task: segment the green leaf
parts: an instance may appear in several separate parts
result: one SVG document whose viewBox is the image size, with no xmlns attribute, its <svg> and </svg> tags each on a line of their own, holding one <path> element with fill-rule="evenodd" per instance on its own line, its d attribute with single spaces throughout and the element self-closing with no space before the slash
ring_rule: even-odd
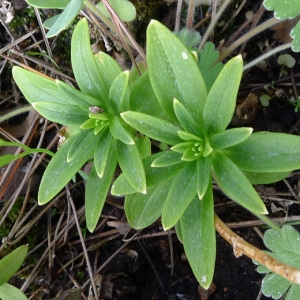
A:
<svg viewBox="0 0 300 300">
<path fill-rule="evenodd" d="M 135 7 L 130 1 L 124 0 L 108 0 L 108 1 L 113 9 L 117 14 L 121 20 L 125 22 L 129 22 L 134 20 L 136 16 L 136 11 Z M 101 2 L 96 5 L 96 6 L 106 17 L 110 18 L 110 15 L 104 4 Z"/>
<path fill-rule="evenodd" d="M 15 299 L 22 300 L 26 300 L 28 299 L 21 290 L 11 285 L 11 284 L 6 283 L 0 286 L 0 299 L 3 300 L 10 300 Z"/>
<path fill-rule="evenodd" d="M 178 221 L 195 196 L 197 192 L 197 179 L 196 164 L 193 162 L 187 163 L 185 167 L 180 171 L 174 179 L 167 197 L 165 206 L 163 210 L 162 217 L 162 224 L 165 230 L 172 228 Z"/>
<path fill-rule="evenodd" d="M 94 165 L 89 176 L 89 180 L 87 181 L 85 199 L 85 205 L 86 219 L 87 227 L 90 232 L 93 232 L 96 227 L 102 211 L 114 174 L 117 165 L 117 161 L 115 151 L 111 151 L 106 163 L 106 167 L 102 178 L 98 177 L 95 166 Z"/>
<path fill-rule="evenodd" d="M 83 6 L 83 0 L 71 0 L 68 4 L 66 8 L 64 10 L 60 15 L 53 26 L 51 27 L 46 36 L 48 38 L 55 36 L 59 33 L 65 29 L 69 27 L 79 13 Z"/>
<path fill-rule="evenodd" d="M 129 75 L 129 71 L 125 71 L 125 72 L 120 73 L 115 79 L 112 84 L 109 91 L 109 98 L 113 111 L 117 114 L 121 112 L 125 111 L 129 109 L 129 103 L 130 89 L 128 83 Z"/>
<path fill-rule="evenodd" d="M 89 107 L 94 106 L 102 107 L 104 105 L 103 104 L 99 98 L 94 98 L 86 94 L 85 94 L 69 85 L 61 81 L 57 80 L 55 82 L 62 94 L 61 96 L 64 100 L 70 104 L 77 105 L 83 110 L 87 112 L 89 112 Z"/>
<path fill-rule="evenodd" d="M 81 156 L 84 151 L 92 144 L 93 140 L 97 138 L 92 130 L 81 130 L 76 136 L 76 138 L 70 146 L 69 149 L 67 156 L 67 162 L 71 162 L 72 160 L 76 159 Z"/>
<path fill-rule="evenodd" d="M 200 135 L 198 134 L 201 133 L 201 128 L 198 128 L 198 126 L 188 110 L 186 108 L 179 100 L 175 99 L 174 98 L 173 105 L 175 114 L 180 124 L 185 131 L 196 135 Z M 201 137 L 204 138 L 204 136 L 202 133 Z"/>
<path fill-rule="evenodd" d="M 200 57 L 198 61 L 198 63 L 199 67 L 204 79 L 208 92 L 223 68 L 223 64 L 221 62 L 217 62 L 217 61 L 219 57 L 219 51 L 215 51 L 215 45 L 211 42 L 206 42 L 203 49 L 200 50 Z"/>
<path fill-rule="evenodd" d="M 236 100 L 237 94 L 241 79 L 243 67 L 243 62 L 240 55 L 233 58 L 228 62 L 226 64 L 217 78 L 214 83 L 210 90 L 205 103 L 203 114 L 203 120 L 205 125 L 206 131 L 209 136 L 221 132 L 225 130 L 229 124 L 233 116 L 236 105 Z"/>
<path fill-rule="evenodd" d="M 192 113 L 192 117 L 200 124 L 202 124 L 202 113 L 207 94 L 205 83 L 194 57 L 190 52 L 174 34 L 159 22 L 152 20 L 147 29 L 147 60 L 149 71 L 150 80 L 154 91 L 161 105 L 169 115 L 176 121 L 176 117 L 173 108 L 173 99 L 175 98 L 182 102 L 189 112 Z"/>
<path fill-rule="evenodd" d="M 208 289 L 212 281 L 216 256 L 216 242 L 214 224 L 214 207 L 211 181 L 205 195 L 201 201 L 196 196 L 186 210 L 180 220 L 184 249 L 194 274 L 202 287 Z"/>
<path fill-rule="evenodd" d="M 281 180 L 287 177 L 290 173 L 290 171 L 286 172 L 281 172 L 275 173 L 277 172 L 267 173 L 263 173 L 251 172 L 243 171 L 243 172 L 252 184 L 268 184 L 276 182 Z"/>
<path fill-rule="evenodd" d="M 70 104 L 71 100 L 67 101 L 64 98 L 60 89 L 58 89 L 55 81 L 49 78 L 47 78 L 41 75 L 36 74 L 27 70 L 14 66 L 12 72 L 15 81 L 25 97 L 30 104 L 37 102 L 42 102 L 42 101 L 54 103 L 59 104 Z"/>
<path fill-rule="evenodd" d="M 209 157 L 199 157 L 197 161 L 197 191 L 199 199 L 201 200 L 204 196 L 207 190 L 209 183 L 211 179 L 211 162 Z"/>
<path fill-rule="evenodd" d="M 297 23 L 297 24 L 292 30 L 290 34 L 290 35 L 293 39 L 292 44 L 292 50 L 295 52 L 300 52 L 300 22 Z"/>
<path fill-rule="evenodd" d="M 114 137 L 115 138 L 121 141 L 126 144 L 131 145 L 135 144 L 134 139 L 131 133 L 128 129 L 125 128 L 120 119 L 118 116 L 113 116 L 109 124 L 109 129 L 111 133 Z"/>
<path fill-rule="evenodd" d="M 212 136 L 209 140 L 211 147 L 215 150 L 219 150 L 227 148 L 233 146 L 242 142 L 248 138 L 251 134 L 253 130 L 254 129 L 250 128 L 243 127 L 241 128 L 237 128 L 229 129 L 225 131 L 218 133 Z"/>
<path fill-rule="evenodd" d="M 143 163 L 146 175 L 147 189 L 153 186 L 160 185 L 176 176 L 179 171 L 186 165 L 181 162 L 177 164 L 162 168 L 156 168 L 152 167 L 153 162 L 164 153 L 159 153 L 155 154 L 144 159 L 143 158 Z M 111 193 L 114 195 L 124 195 L 136 192 L 131 186 L 129 182 L 122 173 L 116 180 L 113 184 Z"/>
<path fill-rule="evenodd" d="M 116 150 L 118 162 L 122 170 L 130 184 L 137 191 L 141 193 L 146 193 L 146 178 L 143 164 L 139 154 L 139 150 L 135 144 L 131 145 L 125 144 L 118 140 L 116 142 Z"/>
<path fill-rule="evenodd" d="M 282 226 L 281 232 L 276 231 L 272 229 L 270 229 L 265 232 L 264 239 L 264 244 L 272 251 L 277 253 L 288 252 L 292 252 L 296 254 L 300 255 L 300 236 L 298 232 L 291 226 Z"/>
<path fill-rule="evenodd" d="M 180 242 L 183 243 L 183 240 L 182 233 L 180 220 L 176 223 L 175 228 L 176 234 Z"/>
<path fill-rule="evenodd" d="M 65 104 L 61 104 L 50 102 L 34 102 L 32 105 L 41 115 L 49 120 L 62 124 L 66 126 L 79 126 L 83 123 L 88 120 L 88 114 L 76 105 Z"/>
<path fill-rule="evenodd" d="M 78 157 L 70 162 L 67 161 L 67 155 L 71 146 L 76 139 L 78 135 L 74 135 L 66 139 L 66 140 L 59 149 L 51 160 L 46 169 L 43 175 L 40 186 L 38 194 L 38 200 L 41 205 L 45 204 L 58 194 L 60 191 L 72 178 L 84 164 L 92 155 L 95 150 L 97 139 L 93 139 L 91 143 L 84 149 L 83 149 Z"/>
<path fill-rule="evenodd" d="M 108 88 L 110 88 L 112 84 L 115 79 L 122 71 L 121 67 L 119 65 L 114 58 L 105 53 L 101 51 L 94 55 L 95 62 L 98 69 L 101 74 L 102 78 L 103 81 Z"/>
<path fill-rule="evenodd" d="M 178 132 L 180 128 L 167 121 L 161 119 L 156 117 L 151 116 L 137 112 L 130 111 L 121 113 L 121 116 L 125 121 L 127 123 L 134 128 L 139 131 L 153 139 L 158 140 L 158 141 L 172 145 L 179 143 L 182 140 L 178 136 Z"/>
<path fill-rule="evenodd" d="M 95 98 L 99 98 L 101 102 L 108 106 L 108 101 L 109 86 L 107 86 L 107 80 L 104 79 L 102 73 L 105 73 L 105 69 L 100 71 L 96 63 L 91 49 L 90 42 L 90 38 L 89 34 L 88 23 L 86 19 L 81 19 L 77 24 L 75 28 L 72 36 L 71 47 L 71 54 L 72 66 L 76 80 L 80 89 L 83 93 L 87 94 Z"/>
<path fill-rule="evenodd" d="M 22 245 L 4 257 L 0 260 L 0 286 L 7 282 L 18 270 L 21 266 L 27 254 L 28 250 L 28 246 L 26 245 Z"/>
<path fill-rule="evenodd" d="M 99 177 L 102 178 L 105 171 L 105 170 L 109 155 L 110 155 L 111 151 L 113 151 L 112 146 L 113 148 L 113 138 L 108 128 L 106 128 L 97 136 L 98 140 L 95 151 L 94 156 L 94 163 L 96 171 Z"/>
<path fill-rule="evenodd" d="M 147 71 L 141 75 L 132 87 L 130 97 L 130 108 L 131 110 L 140 112 L 157 117 L 161 117 L 166 115 L 164 111 L 158 101 L 151 85 L 148 71 Z"/>
<path fill-rule="evenodd" d="M 182 162 L 181 157 L 182 156 L 181 154 L 174 151 L 167 150 L 160 153 L 162 154 L 154 160 L 152 164 L 152 167 L 159 168 L 164 167 L 171 166 L 178 163 Z"/>
<path fill-rule="evenodd" d="M 27 0 L 26 2 L 30 5 L 39 8 L 52 8 L 63 9 L 68 5 L 71 0 Z"/>
<path fill-rule="evenodd" d="M 264 0 L 264 5 L 267 10 L 274 10 L 275 17 L 279 19 L 285 19 L 289 18 L 290 19 L 295 17 L 299 15 L 300 13 L 300 8 L 299 1 L 295 0 L 284 1 L 276 0 Z"/>
<path fill-rule="evenodd" d="M 56 15 L 54 15 L 54 16 L 47 19 L 43 22 L 43 26 L 44 28 L 49 30 L 57 21 L 61 15 L 61 13 L 60 13 Z"/>
<path fill-rule="evenodd" d="M 278 173 L 283 172 L 290 172 L 293 170 L 300 168 L 300 137 L 298 136 L 280 133 L 263 132 L 259 132 L 253 134 L 243 142 L 227 149 L 222 151 L 231 159 L 242 171 L 268 173 L 274 172 Z"/>
<path fill-rule="evenodd" d="M 240 169 L 229 158 L 222 154 L 216 153 L 218 152 L 213 152 L 212 156 L 213 176 L 217 183 L 224 193 L 236 202 L 255 214 L 266 214 L 267 211 L 263 202 L 249 181 Z"/>
<path fill-rule="evenodd" d="M 148 188 L 147 189 L 147 195 L 138 193 L 127 195 L 125 199 L 125 211 L 127 219 L 130 225 L 131 226 L 136 229 L 142 229 L 150 225 L 157 220 L 160 216 L 168 194 L 171 183 L 171 181 L 167 181 L 160 185 Z"/>
<path fill-rule="evenodd" d="M 283 226 L 280 232 L 270 229 L 265 232 L 264 239 L 264 243 L 269 249 L 273 251 L 270 255 L 284 263 L 293 267 L 299 270 L 300 268 L 300 235 L 293 227 L 285 225 L 287 226 Z M 262 286 L 262 291 L 265 296 L 272 296 L 273 299 L 277 299 L 281 298 L 284 293 L 288 292 L 285 299 L 298 300 L 300 295 L 300 286 L 292 283 L 287 280 L 279 275 L 272 272 L 266 268 L 260 268 L 263 266 L 259 265 L 258 270 L 259 268 L 260 273 L 270 273 L 263 279 Z"/>
<path fill-rule="evenodd" d="M 141 136 L 139 133 L 135 138 L 135 143 L 137 146 L 138 147 L 141 159 L 143 159 L 150 156 L 151 154 L 151 141 L 149 137 L 147 136 Z"/>
<path fill-rule="evenodd" d="M 119 197 L 122 196 L 130 194 L 134 194 L 136 193 L 136 189 L 131 186 L 124 173 L 121 173 L 118 177 L 113 183 L 112 185 L 111 194 Z"/>
</svg>

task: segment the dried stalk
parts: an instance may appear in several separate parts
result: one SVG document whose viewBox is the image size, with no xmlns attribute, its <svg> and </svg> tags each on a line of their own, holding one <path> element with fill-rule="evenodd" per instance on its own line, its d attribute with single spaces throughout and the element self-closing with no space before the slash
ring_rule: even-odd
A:
<svg viewBox="0 0 300 300">
<path fill-rule="evenodd" d="M 243 255 L 243 254 L 265 266 L 270 270 L 275 273 L 285 278 L 293 283 L 300 284 L 300 271 L 277 260 L 265 253 L 259 249 L 248 243 L 236 234 L 225 225 L 219 218 L 215 213 L 215 228 L 220 235 L 229 243 L 233 246 L 233 250 L 236 257 Z"/>
</svg>

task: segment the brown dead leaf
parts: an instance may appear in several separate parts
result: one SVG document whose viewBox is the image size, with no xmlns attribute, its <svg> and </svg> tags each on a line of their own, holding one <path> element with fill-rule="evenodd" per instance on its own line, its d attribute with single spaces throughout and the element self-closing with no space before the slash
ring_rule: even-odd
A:
<svg viewBox="0 0 300 300">
<path fill-rule="evenodd" d="M 253 93 L 250 93 L 247 97 L 246 99 L 242 100 L 242 102 L 241 103 L 237 105 L 235 114 L 238 119 L 246 123 L 250 122 L 254 119 L 258 112 L 260 108 L 259 100 L 257 95 Z"/>
<path fill-rule="evenodd" d="M 281 22 L 271 27 L 271 29 L 275 30 L 276 31 L 274 35 L 273 36 L 274 39 L 281 43 L 288 43 L 292 41 L 292 37 L 291 39 L 290 34 L 291 31 L 298 22 L 300 20 L 300 16 L 290 20 L 288 19 Z"/>
</svg>

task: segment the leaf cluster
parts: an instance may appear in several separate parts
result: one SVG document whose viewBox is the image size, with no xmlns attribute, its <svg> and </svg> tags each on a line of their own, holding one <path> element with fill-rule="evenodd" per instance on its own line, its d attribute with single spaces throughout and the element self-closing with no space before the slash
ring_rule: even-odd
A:
<svg viewBox="0 0 300 300">
<path fill-rule="evenodd" d="M 147 30 L 147 69 L 139 76 L 136 69 L 123 72 L 114 59 L 103 53 L 93 54 L 90 45 L 87 20 L 83 19 L 77 24 L 73 34 L 71 51 L 73 71 L 80 91 L 60 81 L 42 77 L 17 67 L 13 69 L 14 79 L 27 99 L 40 114 L 52 121 L 68 126 L 68 136 L 48 165 L 41 181 L 38 198 L 40 204 L 46 204 L 63 188 L 88 160 L 93 159 L 93 167 L 87 180 L 85 200 L 87 227 L 91 232 L 95 229 L 111 184 L 111 192 L 116 195 L 125 195 L 125 211 L 130 225 L 138 229 L 146 227 L 160 217 L 165 230 L 175 226 L 178 237 L 183 242 L 186 254 L 197 279 L 204 288 L 208 288 L 212 280 L 216 253 L 213 193 L 212 185 L 213 179 L 227 196 L 256 215 L 267 214 L 266 207 L 253 187 L 253 183 L 270 183 L 282 179 L 294 169 L 300 168 L 300 138 L 292 135 L 266 132 L 252 133 L 252 128 L 230 128 L 230 122 L 234 113 L 237 94 L 242 74 L 243 64 L 241 56 L 233 57 L 226 65 L 214 64 L 219 56 L 212 44 L 207 44 L 200 54 L 193 53 L 171 32 L 157 21 L 152 21 Z M 152 153 L 150 139 L 163 144 L 165 150 Z M 113 182 L 117 164 L 122 169 L 121 175 Z"/>
</svg>

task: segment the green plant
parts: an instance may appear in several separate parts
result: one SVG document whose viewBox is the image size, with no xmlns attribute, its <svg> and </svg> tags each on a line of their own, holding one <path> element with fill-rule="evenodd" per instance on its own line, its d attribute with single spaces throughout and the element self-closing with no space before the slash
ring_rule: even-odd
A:
<svg viewBox="0 0 300 300">
<path fill-rule="evenodd" d="M 21 266 L 26 256 L 28 251 L 28 245 L 24 245 L 19 247 L 6 256 L 0 260 L 0 298 L 3 300 L 19 299 L 22 300 L 28 299 L 23 293 L 23 292 L 15 287 L 7 283 L 10 279 L 17 271 Z"/>
<path fill-rule="evenodd" d="M 160 216 L 165 230 L 175 226 L 178 237 L 183 243 L 189 261 L 196 277 L 204 288 L 208 288 L 212 280 L 214 268 L 216 247 L 215 240 L 212 180 L 214 179 L 225 194 L 272 226 L 264 215 L 268 211 L 251 184 L 258 183 L 269 183 L 282 179 L 294 169 L 300 168 L 300 138 L 295 136 L 268 132 L 252 133 L 252 128 L 227 128 L 233 115 L 243 67 L 241 55 L 231 59 L 223 68 L 220 64 L 213 67 L 218 55 L 209 45 L 200 54 L 200 59 L 188 50 L 176 36 L 160 23 L 152 20 L 147 31 L 147 68 L 140 77 L 136 70 L 123 72 L 114 60 L 104 53 L 93 55 L 90 48 L 87 22 L 85 18 L 77 24 L 72 37 L 72 65 L 80 91 L 75 89 L 60 81 L 42 77 L 17 67 L 12 70 L 14 78 L 26 98 L 40 114 L 52 121 L 69 126 L 66 140 L 51 160 L 43 176 L 38 196 L 40 205 L 50 201 L 70 180 L 92 156 L 94 164 L 86 185 L 86 217 L 88 230 L 93 231 L 96 226 L 118 162 L 123 172 L 112 185 L 112 193 L 125 196 L 125 209 L 128 220 L 132 227 L 139 229 L 148 226 Z M 150 155 L 150 138 L 161 143 L 166 150 Z M 204 57 L 210 57 L 206 66 Z"/>
<path fill-rule="evenodd" d="M 118 64 L 109 56 L 103 53 L 93 55 L 90 47 L 87 20 L 83 19 L 76 27 L 73 33 L 71 50 L 73 70 L 81 92 L 60 81 L 42 77 L 38 75 L 16 67 L 13 71 L 13 76 L 26 98 L 38 112 L 50 120 L 68 126 L 68 137 L 49 164 L 43 176 L 39 191 L 38 199 L 40 204 L 44 204 L 51 200 L 71 179 L 93 155 L 95 162 L 88 179 L 86 190 L 86 205 L 87 226 L 89 230 L 93 231 L 97 223 L 118 163 L 133 187 L 139 192 L 145 192 L 146 188 L 145 174 L 141 158 L 150 149 L 150 143 L 148 137 L 140 137 L 120 118 L 120 113 L 129 109 L 129 98 L 130 94 L 129 79 L 129 72 L 122 72 Z"/>
<path fill-rule="evenodd" d="M 299 137 L 289 135 L 265 132 L 251 134 L 252 128 L 237 128 L 227 129 L 235 109 L 236 96 L 242 72 L 242 61 L 240 56 L 232 59 L 225 65 L 212 86 L 208 91 L 195 59 L 172 33 L 156 22 L 151 22 L 147 32 L 147 60 L 151 84 L 158 99 L 168 115 L 170 121 L 133 111 L 121 113 L 122 118 L 133 127 L 151 138 L 170 145 L 170 149 L 146 158 L 144 164 L 146 173 L 147 191 L 146 195 L 136 194 L 123 174 L 114 182 L 112 190 L 113 194 L 126 194 L 125 211 L 130 224 L 135 228 L 142 228 L 149 225 L 162 214 L 163 229 L 169 229 L 175 225 L 178 235 L 183 242 L 186 253 L 195 274 L 201 285 L 207 289 L 212 280 L 215 255 L 214 224 L 213 217 L 212 176 L 226 195 L 260 217 L 267 212 L 263 203 L 250 183 L 269 183 L 283 178 L 300 163 L 293 153 L 299 152 Z"/>
<path fill-rule="evenodd" d="M 110 15 L 107 10 L 105 5 L 102 2 L 97 4 L 95 7 L 91 1 L 81 0 L 27 0 L 28 4 L 35 7 L 44 9 L 47 8 L 49 9 L 54 8 L 59 9 L 63 9 L 63 12 L 59 14 L 52 17 L 44 22 L 44 27 L 48 29 L 47 37 L 52 37 L 56 35 L 70 26 L 83 7 L 87 7 L 97 13 L 98 15 L 107 25 L 112 25 L 108 19 Z M 135 8 L 132 3 L 126 0 L 117 1 L 113 0 L 108 0 L 109 3 L 123 21 L 131 21 L 135 18 L 136 14 Z"/>
</svg>

